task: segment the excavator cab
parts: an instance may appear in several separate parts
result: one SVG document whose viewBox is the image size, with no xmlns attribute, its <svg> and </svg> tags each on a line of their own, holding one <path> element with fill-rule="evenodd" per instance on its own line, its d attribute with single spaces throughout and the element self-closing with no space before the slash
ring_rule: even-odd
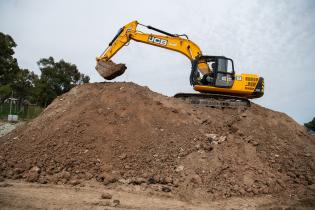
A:
<svg viewBox="0 0 315 210">
<path fill-rule="evenodd" d="M 212 86 L 222 88 L 228 88 L 233 86 L 234 79 L 235 77 L 234 64 L 232 59 L 221 56 L 202 56 L 193 61 L 192 65 L 191 82 L 192 85 L 197 85 Z"/>
</svg>

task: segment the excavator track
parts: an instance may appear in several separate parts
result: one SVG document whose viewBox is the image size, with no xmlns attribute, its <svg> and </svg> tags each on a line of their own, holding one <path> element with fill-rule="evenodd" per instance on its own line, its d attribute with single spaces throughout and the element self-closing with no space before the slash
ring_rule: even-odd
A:
<svg viewBox="0 0 315 210">
<path fill-rule="evenodd" d="M 215 108 L 233 108 L 246 107 L 250 107 L 251 103 L 250 102 L 247 98 L 236 96 L 224 95 L 220 94 L 204 93 L 176 93 L 178 94 L 174 95 L 175 98 L 179 98 L 191 104 L 198 105 Z"/>
</svg>

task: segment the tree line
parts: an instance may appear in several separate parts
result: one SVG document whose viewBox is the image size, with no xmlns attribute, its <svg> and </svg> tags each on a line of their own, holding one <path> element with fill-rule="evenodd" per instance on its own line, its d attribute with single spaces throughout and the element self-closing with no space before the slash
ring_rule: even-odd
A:
<svg viewBox="0 0 315 210">
<path fill-rule="evenodd" d="M 59 61 L 55 61 L 54 57 L 45 58 L 41 58 L 37 63 L 41 72 L 40 75 L 35 74 L 34 72 L 28 69 L 20 68 L 18 64 L 17 59 L 13 57 L 14 53 L 14 49 L 17 45 L 11 36 L 0 32 L 0 104 L 2 103 L 14 93 L 14 98 L 17 98 L 20 104 L 26 102 L 44 107 L 48 105 L 58 96 L 68 91 L 74 86 L 85 83 L 89 83 L 90 77 L 81 73 L 80 73 L 76 65 L 67 62 L 62 59 Z"/>
</svg>

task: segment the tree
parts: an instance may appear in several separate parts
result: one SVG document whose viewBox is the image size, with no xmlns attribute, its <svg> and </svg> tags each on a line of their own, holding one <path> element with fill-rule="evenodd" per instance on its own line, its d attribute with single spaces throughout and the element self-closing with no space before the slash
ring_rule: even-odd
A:
<svg viewBox="0 0 315 210">
<path fill-rule="evenodd" d="M 1 32 L 0 33 L 0 102 L 10 95 L 13 89 L 12 85 L 16 77 L 16 75 L 20 70 L 18 66 L 17 59 L 13 58 L 14 52 L 13 48 L 17 46 L 12 37 Z"/>
<path fill-rule="evenodd" d="M 43 58 L 38 61 L 38 65 L 41 71 L 41 75 L 40 79 L 36 82 L 35 89 L 36 94 L 39 101 L 42 106 L 45 106 L 51 103 L 53 99 L 62 94 L 69 91 L 73 87 L 77 85 L 89 82 L 90 78 L 87 76 L 79 72 L 76 65 L 66 62 L 62 58 L 59 62 L 55 62 L 53 56 L 48 58 Z"/>
<path fill-rule="evenodd" d="M 315 132 L 315 117 L 309 122 L 304 124 L 304 125 L 306 128 Z"/>
<path fill-rule="evenodd" d="M 26 69 L 20 69 L 16 60 L 13 56 L 14 52 L 13 48 L 17 46 L 12 37 L 9 35 L 4 34 L 0 32 L 0 104 L 7 98 L 11 96 L 12 90 L 14 93 L 14 97 L 18 98 L 21 104 L 26 99 L 33 103 L 37 103 L 43 106 L 50 104 L 56 97 L 68 91 L 73 87 L 79 84 L 88 83 L 90 79 L 89 77 L 79 72 L 76 65 L 61 60 L 56 63 L 52 57 L 40 59 L 38 65 L 41 71 L 41 76 L 39 77 L 33 72 Z"/>
<path fill-rule="evenodd" d="M 34 93 L 35 84 L 36 82 L 39 78 L 35 73 L 26 69 L 20 69 L 17 73 L 15 77 L 15 79 L 12 85 L 11 86 L 15 93 L 15 97 L 21 99 L 18 101 L 23 102 L 25 99 L 32 102 L 35 102 Z"/>
</svg>

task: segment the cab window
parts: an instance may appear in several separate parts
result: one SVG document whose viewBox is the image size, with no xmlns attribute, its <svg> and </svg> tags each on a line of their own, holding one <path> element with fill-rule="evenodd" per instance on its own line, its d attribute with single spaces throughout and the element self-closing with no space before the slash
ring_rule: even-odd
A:
<svg viewBox="0 0 315 210">
<path fill-rule="evenodd" d="M 218 61 L 218 72 L 225 73 L 233 73 L 233 68 L 232 61 L 227 59 L 223 59 L 219 58 Z"/>
</svg>

